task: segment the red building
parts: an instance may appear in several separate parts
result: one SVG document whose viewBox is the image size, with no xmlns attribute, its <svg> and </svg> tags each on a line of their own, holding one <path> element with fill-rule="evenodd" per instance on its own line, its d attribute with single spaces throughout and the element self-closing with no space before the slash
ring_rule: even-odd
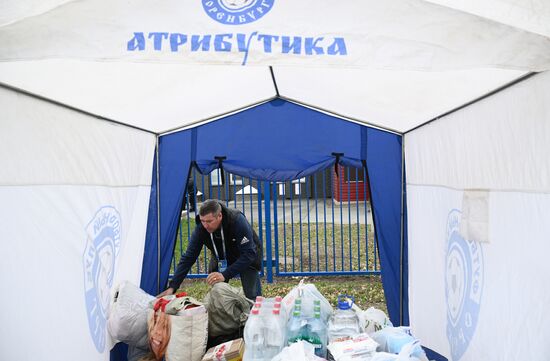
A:
<svg viewBox="0 0 550 361">
<path fill-rule="evenodd" d="M 340 165 L 338 167 L 338 176 L 333 167 L 332 172 L 332 180 L 333 198 L 339 202 L 347 202 L 349 198 L 350 202 L 370 200 L 370 195 L 367 184 L 365 182 L 364 170 L 360 168 L 359 169 L 353 168 L 347 168 Z"/>
</svg>

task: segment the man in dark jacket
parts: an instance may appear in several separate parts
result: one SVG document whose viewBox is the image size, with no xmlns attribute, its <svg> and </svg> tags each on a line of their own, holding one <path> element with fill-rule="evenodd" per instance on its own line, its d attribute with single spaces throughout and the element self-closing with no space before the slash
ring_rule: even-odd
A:
<svg viewBox="0 0 550 361">
<path fill-rule="evenodd" d="M 196 218 L 197 225 L 190 239 L 186 252 L 182 255 L 168 289 L 161 293 L 159 297 L 166 295 L 173 294 L 178 288 L 199 256 L 204 244 L 209 249 L 212 257 L 211 268 L 206 281 L 211 286 L 219 282 L 227 282 L 239 273 L 246 298 L 252 299 L 261 294 L 261 286 L 258 272 L 261 266 L 262 258 L 262 247 L 258 237 L 248 222 L 243 213 L 235 209 L 227 208 L 222 202 L 215 200 L 207 200 L 202 205 Z"/>
</svg>

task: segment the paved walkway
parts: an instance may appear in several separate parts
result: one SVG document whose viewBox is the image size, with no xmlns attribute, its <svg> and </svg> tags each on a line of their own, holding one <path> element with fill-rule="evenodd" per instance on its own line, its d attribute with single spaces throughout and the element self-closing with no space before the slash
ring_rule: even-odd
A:
<svg viewBox="0 0 550 361">
<path fill-rule="evenodd" d="M 369 203 L 351 201 L 348 206 L 348 202 L 339 203 L 330 199 L 310 199 L 309 203 L 305 198 L 300 201 L 295 199 L 291 203 L 290 199 L 285 199 L 284 205 L 282 199 L 277 199 L 277 223 L 300 223 L 298 222 L 307 223 L 309 214 L 309 222 L 312 223 L 316 222 L 321 223 L 325 222 L 332 223 L 333 219 L 335 224 L 373 224 L 372 215 Z M 245 199 L 244 204 L 244 213 L 248 219 L 257 222 L 258 218 L 258 205 L 255 199 L 252 203 L 253 210 L 251 213 L 250 199 Z M 243 201 L 240 197 L 236 202 L 236 208 L 243 210 Z M 273 202 L 271 202 L 271 223 L 274 224 Z M 235 207 L 235 202 L 230 200 L 229 207 Z M 262 202 L 262 212 L 265 212 L 265 202 Z M 192 212 L 190 216 L 195 216 Z"/>
</svg>

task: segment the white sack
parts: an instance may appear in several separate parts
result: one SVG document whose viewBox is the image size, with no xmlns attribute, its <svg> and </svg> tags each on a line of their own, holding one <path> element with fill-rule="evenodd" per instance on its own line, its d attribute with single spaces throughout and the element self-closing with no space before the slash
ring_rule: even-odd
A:
<svg viewBox="0 0 550 361">
<path fill-rule="evenodd" d="M 115 295 L 108 320 L 108 331 L 113 339 L 141 349 L 148 349 L 147 320 L 149 304 L 155 297 L 148 294 L 138 287 L 127 281 L 123 281 L 115 290 Z"/>
</svg>

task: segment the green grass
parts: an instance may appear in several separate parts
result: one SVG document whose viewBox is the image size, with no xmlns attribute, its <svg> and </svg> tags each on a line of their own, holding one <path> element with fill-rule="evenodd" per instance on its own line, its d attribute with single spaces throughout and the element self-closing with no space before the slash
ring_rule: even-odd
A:
<svg viewBox="0 0 550 361">
<path fill-rule="evenodd" d="M 382 310 L 387 313 L 384 294 L 381 281 L 379 276 L 323 276 L 321 277 L 304 277 L 307 283 L 313 283 L 324 297 L 335 307 L 337 300 L 338 294 L 348 294 L 354 296 L 356 304 L 363 309 L 370 307 L 375 307 Z M 274 283 L 269 284 L 262 278 L 262 292 L 265 297 L 285 296 L 298 284 L 302 277 L 279 277 L 274 280 Z M 185 291 L 192 296 L 202 300 L 210 288 L 203 279 L 186 279 L 182 284 L 180 290 Z M 241 286 L 240 280 L 236 279 L 231 279 L 230 284 L 237 287 Z"/>
</svg>

